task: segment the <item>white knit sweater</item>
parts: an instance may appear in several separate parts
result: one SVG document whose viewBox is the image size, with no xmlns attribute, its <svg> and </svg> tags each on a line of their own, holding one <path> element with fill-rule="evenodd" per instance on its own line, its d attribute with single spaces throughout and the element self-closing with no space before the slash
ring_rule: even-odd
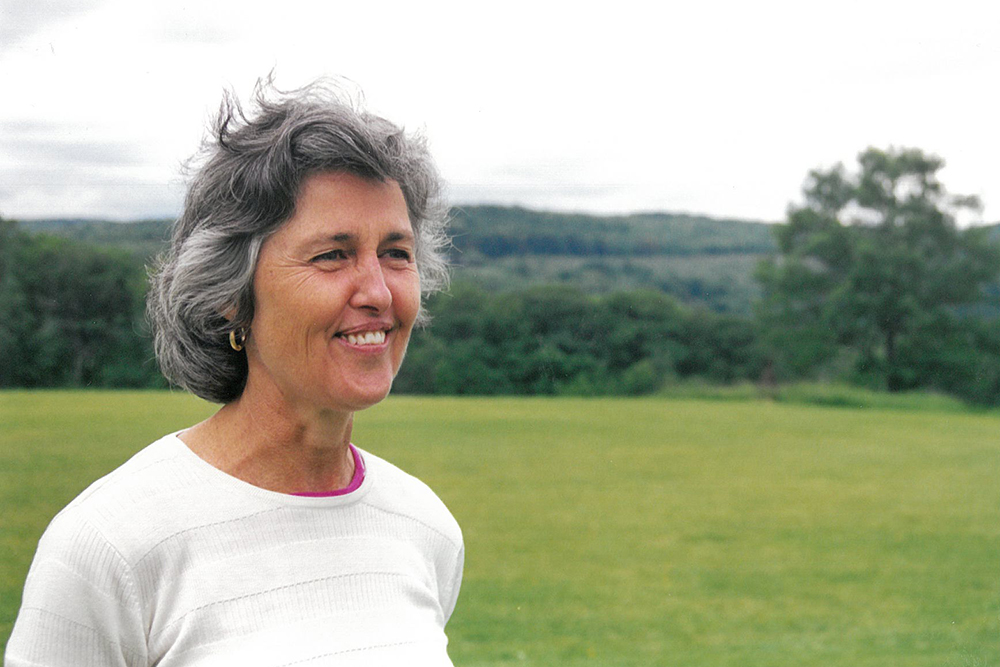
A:
<svg viewBox="0 0 1000 667">
<path fill-rule="evenodd" d="M 219 471 L 195 455 L 173 434 L 150 445 L 114 472 L 92 485 L 55 518 L 42 537 L 26 583 L 22 606 L 6 651 L 6 666 L 201 666 L 205 665 L 276 666 L 295 665 L 449 665 L 444 628 L 454 608 L 461 580 L 464 552 L 461 531 L 446 507 L 426 485 L 370 453 L 362 453 L 366 470 L 363 485 L 348 495 L 322 498 L 297 497 L 262 490 Z"/>
</svg>

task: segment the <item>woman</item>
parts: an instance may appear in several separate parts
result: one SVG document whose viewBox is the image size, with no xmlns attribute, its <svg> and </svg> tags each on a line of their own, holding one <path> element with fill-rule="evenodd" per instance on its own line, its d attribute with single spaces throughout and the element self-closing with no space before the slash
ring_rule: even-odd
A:
<svg viewBox="0 0 1000 667">
<path fill-rule="evenodd" d="M 444 214 L 438 177 L 424 145 L 385 120 L 359 110 L 322 84 L 280 95 L 267 82 L 258 86 L 252 114 L 227 97 L 192 183 L 169 250 L 154 277 L 148 306 L 162 372 L 174 383 L 223 407 L 208 420 L 155 442 L 86 491 L 56 517 L 41 539 L 6 656 L 8 667 L 23 665 L 449 665 L 444 628 L 457 599 L 463 564 L 463 541 L 457 522 L 429 488 L 378 457 L 351 445 L 353 415 L 386 397 L 420 313 L 421 296 L 444 284 Z"/>
</svg>

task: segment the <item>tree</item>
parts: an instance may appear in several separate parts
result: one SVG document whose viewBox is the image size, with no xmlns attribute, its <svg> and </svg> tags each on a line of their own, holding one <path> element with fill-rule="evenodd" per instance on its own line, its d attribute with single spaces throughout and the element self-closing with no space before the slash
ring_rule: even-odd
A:
<svg viewBox="0 0 1000 667">
<path fill-rule="evenodd" d="M 18 265 L 18 257 L 25 242 L 25 235 L 18 230 L 16 223 L 0 218 L 0 387 L 18 386 L 24 384 L 29 376 L 24 361 L 28 355 L 32 331 L 31 315 L 21 279 L 16 270 Z"/>
<path fill-rule="evenodd" d="M 160 386 L 164 384 L 155 366 L 150 337 L 144 332 L 143 299 L 146 284 L 144 267 L 140 259 L 126 252 L 42 234 L 30 235 L 20 231 L 13 222 L 0 220 L 0 387 L 105 386 L 127 387 Z"/>
<path fill-rule="evenodd" d="M 805 205 L 790 207 L 787 222 L 774 228 L 780 256 L 762 263 L 757 274 L 764 291 L 761 311 L 774 359 L 786 374 L 803 374 L 818 367 L 830 367 L 847 350 L 856 377 L 893 391 L 935 384 L 914 362 L 915 349 L 926 355 L 936 347 L 927 340 L 963 326 L 960 308 L 980 301 L 984 287 L 1000 274 L 1000 253 L 982 228 L 959 229 L 955 218 L 962 209 L 979 209 L 978 199 L 949 196 L 936 175 L 945 162 L 916 149 L 869 149 L 860 154 L 858 172 L 849 174 L 842 165 L 810 172 L 804 188 Z"/>
</svg>

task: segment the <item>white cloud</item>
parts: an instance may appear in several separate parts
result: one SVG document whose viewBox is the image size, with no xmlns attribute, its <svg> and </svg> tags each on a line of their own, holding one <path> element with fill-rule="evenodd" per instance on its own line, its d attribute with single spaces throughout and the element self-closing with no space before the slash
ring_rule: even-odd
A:
<svg viewBox="0 0 1000 667">
<path fill-rule="evenodd" d="M 761 219 L 779 219 L 810 168 L 852 159 L 867 146 L 907 145 L 936 152 L 949 162 L 941 177 L 951 190 L 982 195 L 988 219 L 1000 218 L 999 139 L 992 120 L 1000 62 L 1000 11 L 988 3 L 854 2 L 825 6 L 787 2 L 622 3 L 592 7 L 556 2 L 514 2 L 490 6 L 446 2 L 321 5 L 292 0 L 280 4 L 227 0 L 211 3 L 111 0 L 80 4 L 16 0 L 5 5 L 6 33 L 18 37 L 0 55 L 0 75 L 11 92 L 0 109 L 0 128 L 35 122 L 37 132 L 0 134 L 0 181 L 29 184 L 34 196 L 7 187 L 0 194 L 0 213 L 30 217 L 85 204 L 90 215 L 138 215 L 178 208 L 178 167 L 195 149 L 224 85 L 246 94 L 257 77 L 276 67 L 280 84 L 293 87 L 321 74 L 341 74 L 360 85 L 373 109 L 410 127 L 424 127 L 455 196 L 578 210 L 678 210 Z M 89 171 L 115 184 L 89 183 L 86 195 L 72 189 Z"/>
</svg>

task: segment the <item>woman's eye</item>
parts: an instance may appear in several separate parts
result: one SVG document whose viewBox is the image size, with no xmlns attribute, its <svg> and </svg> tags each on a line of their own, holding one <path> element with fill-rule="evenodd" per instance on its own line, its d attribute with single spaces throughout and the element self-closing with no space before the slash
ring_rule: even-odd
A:
<svg viewBox="0 0 1000 667">
<path fill-rule="evenodd" d="M 412 256 L 408 250 L 402 249 L 388 249 L 384 254 L 391 259 L 396 259 L 401 260 L 410 261 Z"/>
<path fill-rule="evenodd" d="M 346 258 L 346 255 L 344 251 L 340 249 L 335 249 L 321 254 L 313 258 L 313 261 L 329 261 L 342 260 Z"/>
</svg>

